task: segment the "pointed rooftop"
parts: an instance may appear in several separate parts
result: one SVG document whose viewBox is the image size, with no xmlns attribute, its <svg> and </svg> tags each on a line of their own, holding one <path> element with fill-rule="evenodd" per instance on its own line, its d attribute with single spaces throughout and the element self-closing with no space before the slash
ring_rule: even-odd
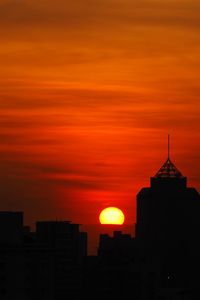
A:
<svg viewBox="0 0 200 300">
<path fill-rule="evenodd" d="M 170 158 L 170 137 L 168 134 L 168 157 L 164 164 L 162 166 L 159 170 L 154 177 L 155 178 L 184 178 L 184 177 L 181 173 L 172 162 Z"/>
<path fill-rule="evenodd" d="M 169 157 L 167 160 L 159 170 L 154 177 L 157 178 L 182 178 L 184 177 L 181 173 L 171 161 Z"/>
</svg>

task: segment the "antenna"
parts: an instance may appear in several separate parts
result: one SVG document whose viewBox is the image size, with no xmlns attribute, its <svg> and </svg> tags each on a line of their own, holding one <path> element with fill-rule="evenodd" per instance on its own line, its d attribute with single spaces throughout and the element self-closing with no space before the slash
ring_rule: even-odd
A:
<svg viewBox="0 0 200 300">
<path fill-rule="evenodd" d="M 168 159 L 170 159 L 170 135 L 168 133 Z"/>
</svg>

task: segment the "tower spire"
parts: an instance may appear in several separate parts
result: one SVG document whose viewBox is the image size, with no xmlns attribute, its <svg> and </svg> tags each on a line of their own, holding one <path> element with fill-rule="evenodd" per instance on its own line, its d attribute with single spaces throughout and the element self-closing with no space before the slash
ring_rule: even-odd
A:
<svg viewBox="0 0 200 300">
<path fill-rule="evenodd" d="M 170 135 L 168 133 L 168 160 L 170 160 Z"/>
<path fill-rule="evenodd" d="M 170 158 L 170 136 L 168 133 L 168 156 L 166 161 L 156 174 L 154 177 L 157 178 L 183 178 L 183 175 L 181 173 L 172 162 Z"/>
</svg>

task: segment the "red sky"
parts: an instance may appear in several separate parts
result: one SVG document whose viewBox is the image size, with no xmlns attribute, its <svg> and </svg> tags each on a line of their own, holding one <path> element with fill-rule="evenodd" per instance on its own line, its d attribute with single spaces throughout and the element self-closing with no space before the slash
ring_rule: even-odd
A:
<svg viewBox="0 0 200 300">
<path fill-rule="evenodd" d="M 26 223 L 32 223 L 39 219 L 65 219 L 82 224 L 97 223 L 100 211 L 107 206 L 116 206 L 122 209 L 126 216 L 126 223 L 131 224 L 135 222 L 136 193 L 144 186 L 149 186 L 149 177 L 155 174 L 167 157 L 167 134 L 171 133 L 171 159 L 187 178 L 189 185 L 200 189 L 200 34 L 200 2 L 196 0 L 81 0 L 39 0 L 0 0 L 0 200 L 0 210 L 24 210 Z"/>
</svg>

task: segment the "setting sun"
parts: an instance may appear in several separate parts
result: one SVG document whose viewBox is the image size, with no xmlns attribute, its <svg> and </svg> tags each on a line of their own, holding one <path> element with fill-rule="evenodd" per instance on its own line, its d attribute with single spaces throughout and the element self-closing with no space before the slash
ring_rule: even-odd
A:
<svg viewBox="0 0 200 300">
<path fill-rule="evenodd" d="M 100 214 L 99 217 L 100 223 L 103 224 L 111 224 L 122 225 L 124 222 L 125 218 L 124 214 L 119 208 L 115 207 L 108 207 L 104 209 L 103 209 Z"/>
</svg>

